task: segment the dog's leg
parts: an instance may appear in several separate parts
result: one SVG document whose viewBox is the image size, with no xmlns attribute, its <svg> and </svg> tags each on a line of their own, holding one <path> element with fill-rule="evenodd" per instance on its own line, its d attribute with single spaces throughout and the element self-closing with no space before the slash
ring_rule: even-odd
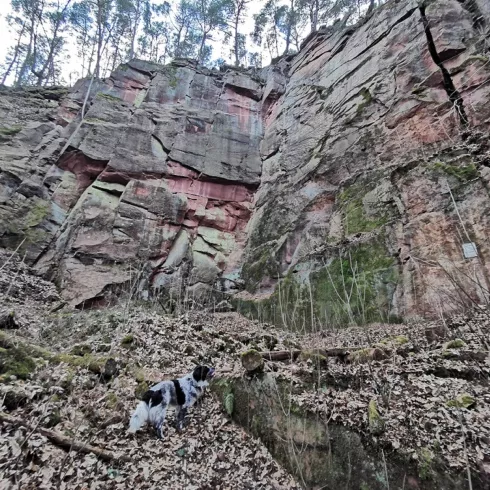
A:
<svg viewBox="0 0 490 490">
<path fill-rule="evenodd" d="M 183 406 L 177 406 L 176 413 L 177 430 L 180 432 L 183 428 L 185 425 L 185 417 L 187 413 L 187 408 Z"/>
<path fill-rule="evenodd" d="M 202 406 L 205 398 L 206 392 L 205 388 L 200 388 L 197 393 L 198 396 L 197 397 L 196 406 Z"/>
<path fill-rule="evenodd" d="M 159 438 L 163 438 L 163 427 L 165 420 L 167 408 L 167 405 L 162 403 L 150 409 L 150 415 L 152 423 L 154 427 Z"/>
<path fill-rule="evenodd" d="M 159 415 L 159 417 L 155 422 L 155 428 L 157 433 L 157 437 L 161 439 L 163 439 L 163 426 L 165 421 L 166 411 L 166 407 L 162 407 L 162 409 Z"/>
</svg>

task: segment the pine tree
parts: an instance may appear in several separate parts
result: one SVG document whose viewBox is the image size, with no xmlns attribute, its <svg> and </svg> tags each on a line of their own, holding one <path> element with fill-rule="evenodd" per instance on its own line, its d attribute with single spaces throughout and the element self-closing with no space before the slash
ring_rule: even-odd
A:
<svg viewBox="0 0 490 490">
<path fill-rule="evenodd" d="M 166 1 L 160 4 L 146 4 L 144 9 L 143 18 L 143 26 L 142 33 L 138 41 L 142 57 L 151 61 L 165 64 L 170 56 L 171 52 L 172 36 L 172 28 L 168 20 L 170 16 L 171 8 L 170 4 Z"/>
<path fill-rule="evenodd" d="M 24 47 L 22 43 L 26 29 L 26 21 L 17 16 L 8 15 L 6 19 L 10 27 L 10 32 L 14 33 L 16 41 L 14 45 L 10 47 L 7 53 L 5 61 L 2 67 L 3 71 L 0 84 L 4 86 L 7 80 L 18 67 L 22 56 Z"/>
<path fill-rule="evenodd" d="M 199 40 L 199 27 L 197 21 L 197 12 L 194 3 L 190 0 L 180 0 L 175 13 L 174 20 L 173 51 L 173 56 L 177 58 L 184 57 L 197 57 L 197 48 Z"/>
<path fill-rule="evenodd" d="M 212 48 L 206 43 L 213 38 L 213 34 L 221 32 L 226 32 L 228 25 L 227 21 L 230 17 L 233 9 L 233 4 L 232 0 L 193 0 L 193 8 L 195 13 L 200 39 L 198 53 L 198 61 L 203 64 L 210 59 Z"/>
<path fill-rule="evenodd" d="M 251 0 L 232 0 L 230 14 L 230 18 L 228 23 L 232 30 L 233 44 L 233 53 L 235 60 L 235 66 L 240 66 L 240 61 L 246 58 L 246 39 L 245 35 L 239 32 L 239 28 L 244 22 L 248 4 L 250 4 Z"/>
<path fill-rule="evenodd" d="M 288 53 L 291 36 L 292 28 L 291 23 L 295 21 L 296 17 L 287 5 L 280 4 L 277 0 L 268 0 L 260 12 L 254 16 L 255 26 L 253 38 L 256 43 L 261 46 L 265 43 L 265 45 L 272 59 L 280 55 L 279 45 L 285 34 L 286 46 L 284 53 Z"/>
<path fill-rule="evenodd" d="M 90 2 L 83 0 L 73 4 L 70 13 L 70 23 L 76 35 L 77 54 L 81 62 L 81 77 L 88 76 L 91 74 L 91 69 L 94 58 L 94 45 L 95 41 L 94 24 L 94 20 Z"/>
</svg>

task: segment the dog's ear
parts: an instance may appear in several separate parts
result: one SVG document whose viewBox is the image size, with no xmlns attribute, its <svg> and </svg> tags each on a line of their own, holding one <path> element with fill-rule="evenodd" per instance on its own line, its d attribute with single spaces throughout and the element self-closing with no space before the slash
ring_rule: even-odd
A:
<svg viewBox="0 0 490 490">
<path fill-rule="evenodd" d="M 202 376 L 202 372 L 203 366 L 198 366 L 194 369 L 193 373 L 193 377 L 196 382 L 202 381 L 201 380 Z"/>
<path fill-rule="evenodd" d="M 152 397 L 153 393 L 153 391 L 149 390 L 142 395 L 141 400 L 147 404 L 149 404 L 150 401 Z"/>
<path fill-rule="evenodd" d="M 198 366 L 194 369 L 193 373 L 193 377 L 197 382 L 201 381 L 205 381 L 207 376 L 209 372 L 209 368 L 206 366 Z"/>
</svg>

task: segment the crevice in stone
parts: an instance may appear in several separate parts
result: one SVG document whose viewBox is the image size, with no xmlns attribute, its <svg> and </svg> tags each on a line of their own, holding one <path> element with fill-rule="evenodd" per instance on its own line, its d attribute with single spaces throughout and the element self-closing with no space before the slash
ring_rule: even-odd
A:
<svg viewBox="0 0 490 490">
<path fill-rule="evenodd" d="M 257 94 L 257 92 L 251 89 L 248 89 L 244 87 L 240 87 L 231 83 L 226 83 L 224 84 L 225 88 L 228 88 L 237 94 L 244 97 L 249 98 L 256 101 L 260 101 L 262 97 L 262 95 Z"/>
<path fill-rule="evenodd" d="M 464 128 L 468 126 L 469 122 L 465 109 L 463 100 L 459 92 L 456 88 L 449 72 L 443 63 L 438 53 L 426 14 L 426 8 L 423 4 L 419 9 L 421 16 L 427 41 L 428 49 L 433 60 L 440 70 L 442 74 L 444 87 L 449 99 L 456 111 L 462 127 Z"/>
<path fill-rule="evenodd" d="M 399 24 L 410 18 L 416 10 L 415 8 L 408 11 L 401 17 L 397 20 L 384 32 L 379 36 L 363 50 L 356 55 L 354 59 L 355 59 L 362 55 L 373 48 L 375 46 L 391 33 L 392 30 Z"/>
<path fill-rule="evenodd" d="M 158 153 L 161 150 L 162 155 L 160 156 L 167 155 L 170 153 L 171 149 L 166 148 L 162 141 L 159 137 L 154 134 L 151 134 L 151 139 L 152 137 L 151 143 L 152 149 L 156 150 Z"/>
<path fill-rule="evenodd" d="M 281 146 L 282 145 L 278 145 L 272 152 L 262 157 L 261 158 L 262 162 L 264 162 L 276 155 L 276 154 L 280 152 Z"/>
</svg>

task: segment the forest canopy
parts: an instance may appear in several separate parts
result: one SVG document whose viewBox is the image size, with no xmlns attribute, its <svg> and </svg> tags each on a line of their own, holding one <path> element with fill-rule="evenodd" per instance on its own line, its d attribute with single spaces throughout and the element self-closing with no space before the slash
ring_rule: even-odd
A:
<svg viewBox="0 0 490 490">
<path fill-rule="evenodd" d="M 120 64 L 135 58 L 166 64 L 174 58 L 190 58 L 208 66 L 219 66 L 225 63 L 248 67 L 261 67 L 263 63 L 276 57 L 298 51 L 302 40 L 311 32 L 323 25 L 338 23 L 342 25 L 352 24 L 369 15 L 384 0 L 265 0 L 259 3 L 253 0 L 176 0 L 172 2 L 153 0 L 10 0 L 10 12 L 6 17 L 9 33 L 6 37 L 9 44 L 7 54 L 0 67 L 0 85 L 34 85 L 41 86 L 71 83 L 82 77 L 104 78 Z M 70 57 L 76 60 L 76 72 L 68 73 L 67 64 Z"/>
</svg>

